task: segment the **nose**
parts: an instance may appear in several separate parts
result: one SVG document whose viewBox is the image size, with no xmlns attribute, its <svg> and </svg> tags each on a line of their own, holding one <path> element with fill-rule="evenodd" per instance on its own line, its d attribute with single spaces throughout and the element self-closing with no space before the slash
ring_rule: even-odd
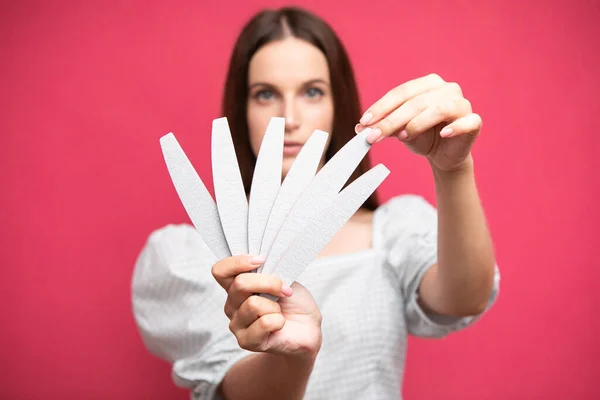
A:
<svg viewBox="0 0 600 400">
<path fill-rule="evenodd" d="M 299 128 L 301 124 L 301 116 L 298 107 L 297 102 L 292 99 L 288 99 L 283 106 L 283 116 L 285 119 L 285 132 L 289 133 L 293 132 Z"/>
</svg>

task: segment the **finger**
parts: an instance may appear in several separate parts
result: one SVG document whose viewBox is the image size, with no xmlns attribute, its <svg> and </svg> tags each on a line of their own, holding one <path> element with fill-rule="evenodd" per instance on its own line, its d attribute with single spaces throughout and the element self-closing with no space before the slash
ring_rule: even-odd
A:
<svg viewBox="0 0 600 400">
<path fill-rule="evenodd" d="M 283 283 L 279 278 L 273 275 L 267 274 L 244 273 L 237 276 L 233 281 L 228 291 L 228 298 L 226 304 L 229 308 L 227 312 L 232 313 L 239 309 L 241 305 L 245 302 L 247 298 L 254 294 L 270 294 L 276 297 L 290 297 L 292 289 Z"/>
<path fill-rule="evenodd" d="M 444 138 L 457 136 L 464 135 L 469 135 L 476 136 L 480 133 L 482 125 L 482 118 L 477 114 L 473 113 L 461 118 L 460 118 L 443 128 L 440 132 L 440 136 Z"/>
<path fill-rule="evenodd" d="M 444 122 L 453 121 L 463 117 L 471 113 L 472 111 L 470 102 L 463 98 L 446 101 L 434 104 L 426 109 L 408 123 L 403 131 L 398 134 L 399 140 L 409 140 Z"/>
<path fill-rule="evenodd" d="M 370 126 L 377 122 L 408 100 L 432 89 L 442 86 L 445 82 L 438 74 L 431 74 L 424 77 L 409 81 L 391 90 L 371 106 L 367 110 L 359 121 L 362 126 Z"/>
<path fill-rule="evenodd" d="M 247 329 L 239 330 L 235 333 L 239 346 L 247 350 L 254 351 L 263 351 L 267 350 L 268 344 L 268 338 L 271 333 L 281 330 L 285 324 L 285 319 L 282 314 L 278 313 L 264 315 L 251 324 Z"/>
<path fill-rule="evenodd" d="M 462 95 L 459 87 L 456 89 L 458 85 L 454 83 L 448 83 L 438 88 L 421 94 L 409 100 L 403 104 L 376 124 L 374 130 L 379 130 L 368 136 L 367 140 L 374 139 L 378 142 L 403 130 L 408 123 L 420 114 L 432 104 L 438 103 L 446 101 L 459 99 Z"/>
<path fill-rule="evenodd" d="M 232 256 L 215 263 L 212 268 L 212 272 L 213 276 L 222 287 L 227 291 L 228 291 L 231 284 L 236 276 L 242 273 L 248 272 L 255 269 L 264 263 L 264 258 L 247 255 L 241 255 L 239 256 Z"/>
<path fill-rule="evenodd" d="M 267 314 L 277 313 L 281 313 L 281 307 L 278 303 L 263 297 L 255 295 L 252 295 L 242 304 L 235 316 L 231 321 L 230 326 L 230 330 L 235 333 L 236 330 L 245 329 L 247 328 L 259 318 Z"/>
</svg>

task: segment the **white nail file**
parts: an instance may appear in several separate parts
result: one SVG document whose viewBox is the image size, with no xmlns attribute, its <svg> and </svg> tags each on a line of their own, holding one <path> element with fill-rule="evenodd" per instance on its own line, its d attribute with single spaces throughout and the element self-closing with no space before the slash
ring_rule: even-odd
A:
<svg viewBox="0 0 600 400">
<path fill-rule="evenodd" d="M 231 256 L 222 228 L 219 214 L 215 202 L 173 134 L 170 133 L 160 138 L 160 143 L 164 159 L 172 181 L 180 199 L 192 223 L 216 258 L 223 259 Z"/>
<path fill-rule="evenodd" d="M 338 194 L 332 203 L 326 208 L 307 217 L 307 223 L 303 230 L 294 238 L 293 242 L 284 254 L 273 273 L 282 280 L 285 284 L 290 285 L 298 278 L 309 264 L 317 257 L 319 253 L 385 179 L 389 175 L 389 171 L 384 165 L 380 164 L 359 177 Z M 277 297 L 266 294 L 262 295 L 277 302 Z"/>
<path fill-rule="evenodd" d="M 285 119 L 277 117 L 270 120 L 261 144 L 254 171 L 250 193 L 248 217 L 248 253 L 252 255 L 259 255 L 263 238 L 269 217 L 281 185 L 281 178 L 285 123 Z"/>
<path fill-rule="evenodd" d="M 219 213 L 224 234 L 232 255 L 248 254 L 248 204 L 229 126 L 226 118 L 213 119 L 211 149 L 212 167 L 216 204 Z"/>
<path fill-rule="evenodd" d="M 314 178 L 320 162 L 322 158 L 328 135 L 325 131 L 315 130 L 306 142 L 296 157 L 282 184 L 270 214 L 262 241 L 259 255 L 263 257 L 267 256 L 272 246 L 274 240 L 285 219 L 293 206 L 301 194 Z M 262 272 L 262 265 L 257 271 Z"/>
<path fill-rule="evenodd" d="M 267 256 L 261 272 L 269 274 L 273 272 L 281 259 L 284 253 L 290 246 L 293 240 L 304 228 L 309 218 L 318 211 L 330 205 L 372 145 L 365 140 L 372 129 L 367 128 L 359 133 L 341 148 L 320 170 L 310 184 L 302 193 L 283 223 Z"/>
</svg>

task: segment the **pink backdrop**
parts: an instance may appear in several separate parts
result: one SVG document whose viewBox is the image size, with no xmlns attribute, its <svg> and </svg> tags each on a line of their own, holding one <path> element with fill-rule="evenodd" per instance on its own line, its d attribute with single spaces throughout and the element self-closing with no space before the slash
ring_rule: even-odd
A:
<svg viewBox="0 0 600 400">
<path fill-rule="evenodd" d="M 0 219 L 1 226 L 0 333 L 0 398 L 186 399 L 189 395 L 171 384 L 169 366 L 146 353 L 134 325 L 130 303 L 130 280 L 135 259 L 149 232 L 165 224 L 188 221 L 162 161 L 158 138 L 172 130 L 209 185 L 209 137 L 211 120 L 219 116 L 219 100 L 230 49 L 242 23 L 260 7 L 281 2 L 238 1 L 233 4 L 194 1 L 182 2 L 2 2 L 0 11 L 0 123 L 2 127 Z M 598 121 L 600 11 L 597 1 L 516 2 L 374 1 L 345 2 L 344 7 L 311 0 L 302 4 L 326 18 L 343 37 L 356 69 L 364 108 L 395 85 L 433 71 L 460 84 L 484 121 L 484 131 L 475 148 L 478 183 L 490 222 L 503 275 L 500 299 L 494 309 L 475 327 L 441 341 L 411 339 L 404 393 L 410 399 L 600 399 L 597 364 L 600 275 L 593 248 L 600 222 L 594 195 L 599 190 Z M 381 189 L 382 200 L 403 192 L 420 193 L 433 202 L 433 181 L 425 161 L 407 153 L 397 141 L 385 141 L 373 149 L 374 160 L 385 163 L 393 172 Z"/>
</svg>

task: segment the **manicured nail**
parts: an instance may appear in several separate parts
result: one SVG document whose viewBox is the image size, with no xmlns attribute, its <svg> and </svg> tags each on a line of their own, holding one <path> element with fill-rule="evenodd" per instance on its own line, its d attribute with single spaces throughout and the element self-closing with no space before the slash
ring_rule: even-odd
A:
<svg viewBox="0 0 600 400">
<path fill-rule="evenodd" d="M 408 137 L 408 133 L 404 130 L 403 130 L 398 134 L 398 138 L 402 141 L 406 140 Z"/>
<path fill-rule="evenodd" d="M 361 118 L 359 122 L 363 125 L 367 125 L 372 119 L 373 118 L 373 114 L 369 112 L 366 112 Z"/>
<path fill-rule="evenodd" d="M 250 263 L 254 265 L 261 265 L 265 262 L 265 258 L 263 257 L 257 256 L 250 258 Z"/>
<path fill-rule="evenodd" d="M 293 293 L 292 288 L 284 283 L 282 285 L 282 295 L 287 296 L 285 297 L 290 297 L 292 294 Z"/>
<path fill-rule="evenodd" d="M 355 127 L 355 133 L 357 134 L 361 132 L 363 129 L 364 131 L 364 126 L 360 124 L 357 124 Z"/>
<path fill-rule="evenodd" d="M 372 144 L 381 137 L 382 133 L 381 129 L 377 128 L 375 128 L 368 134 L 367 139 L 367 141 L 371 144 Z"/>
<path fill-rule="evenodd" d="M 451 136 L 453 132 L 451 127 L 445 126 L 440 132 L 440 136 L 442 137 L 446 137 Z"/>
</svg>

